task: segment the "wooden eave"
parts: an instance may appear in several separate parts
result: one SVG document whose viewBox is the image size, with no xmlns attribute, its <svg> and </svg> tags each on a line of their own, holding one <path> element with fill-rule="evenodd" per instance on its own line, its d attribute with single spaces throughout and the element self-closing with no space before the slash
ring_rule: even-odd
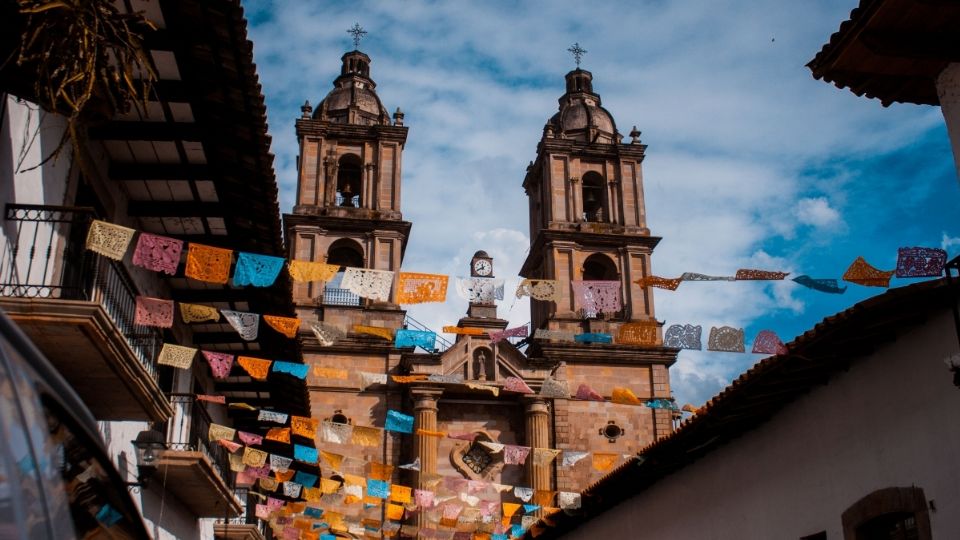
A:
<svg viewBox="0 0 960 540">
<path fill-rule="evenodd" d="M 895 102 L 934 105 L 939 104 L 935 86 L 935 79 L 949 63 L 960 61 L 960 3 L 948 0 L 861 0 L 859 6 L 853 9 L 848 20 L 844 21 L 817 55 L 807 65 L 816 79 L 832 83 L 839 88 L 849 88 L 855 95 L 878 99 L 885 107 Z"/>
</svg>

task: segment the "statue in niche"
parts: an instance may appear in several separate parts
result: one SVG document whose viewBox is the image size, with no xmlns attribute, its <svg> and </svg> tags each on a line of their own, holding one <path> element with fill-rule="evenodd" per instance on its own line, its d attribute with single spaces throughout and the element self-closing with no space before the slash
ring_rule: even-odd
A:
<svg viewBox="0 0 960 540">
<path fill-rule="evenodd" d="M 484 347 L 476 349 L 473 354 L 473 360 L 472 364 L 473 370 L 473 379 L 480 381 L 495 380 L 492 352 Z"/>
</svg>

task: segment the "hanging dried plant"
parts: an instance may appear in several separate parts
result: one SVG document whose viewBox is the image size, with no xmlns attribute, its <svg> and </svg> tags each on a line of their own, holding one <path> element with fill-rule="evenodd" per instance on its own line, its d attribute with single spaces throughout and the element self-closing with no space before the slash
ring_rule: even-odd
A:
<svg viewBox="0 0 960 540">
<path fill-rule="evenodd" d="M 143 35 L 156 27 L 141 14 L 122 11 L 124 3 L 107 0 L 18 0 L 20 13 L 25 18 L 21 42 L 16 55 L 16 65 L 33 83 L 33 96 L 28 96 L 46 110 L 63 114 L 67 119 L 67 128 L 57 147 L 34 168 L 57 156 L 69 140 L 83 169 L 85 125 L 105 120 L 132 107 L 144 113 L 146 101 L 156 76 L 149 54 L 142 46 Z"/>
</svg>

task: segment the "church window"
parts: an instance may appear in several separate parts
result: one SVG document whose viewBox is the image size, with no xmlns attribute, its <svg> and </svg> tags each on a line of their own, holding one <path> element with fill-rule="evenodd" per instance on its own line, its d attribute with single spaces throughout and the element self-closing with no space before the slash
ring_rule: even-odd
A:
<svg viewBox="0 0 960 540">
<path fill-rule="evenodd" d="M 915 487 L 902 488 L 890 487 L 875 491 L 856 502 L 841 515 L 845 540 L 930 540 L 932 536 L 926 498 L 922 489 Z"/>
<path fill-rule="evenodd" d="M 343 424 L 352 424 L 352 420 L 343 414 L 342 410 L 334 410 L 334 414 L 327 420 L 334 423 Z"/>
<path fill-rule="evenodd" d="M 346 207 L 360 207 L 362 167 L 360 158 L 351 154 L 342 156 L 338 163 L 336 193 L 336 205 Z"/>
<path fill-rule="evenodd" d="M 464 464 L 477 474 L 482 474 L 493 461 L 488 449 L 474 442 L 462 458 Z"/>
<path fill-rule="evenodd" d="M 358 243 L 349 239 L 340 239 L 332 243 L 327 253 L 327 263 L 337 265 L 341 267 L 335 277 L 325 285 L 323 300 L 324 305 L 345 305 L 356 306 L 360 305 L 360 297 L 340 287 L 346 267 L 364 268 L 363 250 Z"/>
<path fill-rule="evenodd" d="M 625 434 L 624 429 L 615 422 L 611 420 L 612 421 L 608 421 L 607 425 L 600 429 L 600 434 L 607 438 L 609 443 L 614 443 L 619 438 Z"/>
<path fill-rule="evenodd" d="M 582 280 L 613 281 L 620 280 L 616 266 L 610 258 L 602 254 L 595 253 L 587 258 L 584 263 L 582 270 Z"/>
<path fill-rule="evenodd" d="M 591 171 L 583 175 L 581 184 L 583 207 L 583 217 L 586 221 L 593 222 L 600 222 L 605 221 L 605 217 L 608 213 L 605 208 L 604 180 L 600 174 Z"/>
</svg>

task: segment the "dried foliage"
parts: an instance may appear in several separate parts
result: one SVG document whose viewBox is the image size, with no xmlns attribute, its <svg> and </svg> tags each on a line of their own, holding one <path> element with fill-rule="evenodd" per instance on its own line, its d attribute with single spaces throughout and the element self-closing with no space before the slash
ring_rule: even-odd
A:
<svg viewBox="0 0 960 540">
<path fill-rule="evenodd" d="M 56 148 L 41 164 L 57 156 L 69 139 L 76 155 L 82 160 L 84 137 L 83 125 L 103 120 L 134 107 L 145 113 L 145 102 L 156 76 L 149 54 L 142 47 L 143 35 L 156 28 L 139 13 L 127 13 L 109 0 L 18 0 L 20 13 L 25 19 L 21 43 L 15 57 L 16 66 L 33 81 L 33 98 L 45 110 L 64 114 L 67 118 L 67 130 Z"/>
</svg>

